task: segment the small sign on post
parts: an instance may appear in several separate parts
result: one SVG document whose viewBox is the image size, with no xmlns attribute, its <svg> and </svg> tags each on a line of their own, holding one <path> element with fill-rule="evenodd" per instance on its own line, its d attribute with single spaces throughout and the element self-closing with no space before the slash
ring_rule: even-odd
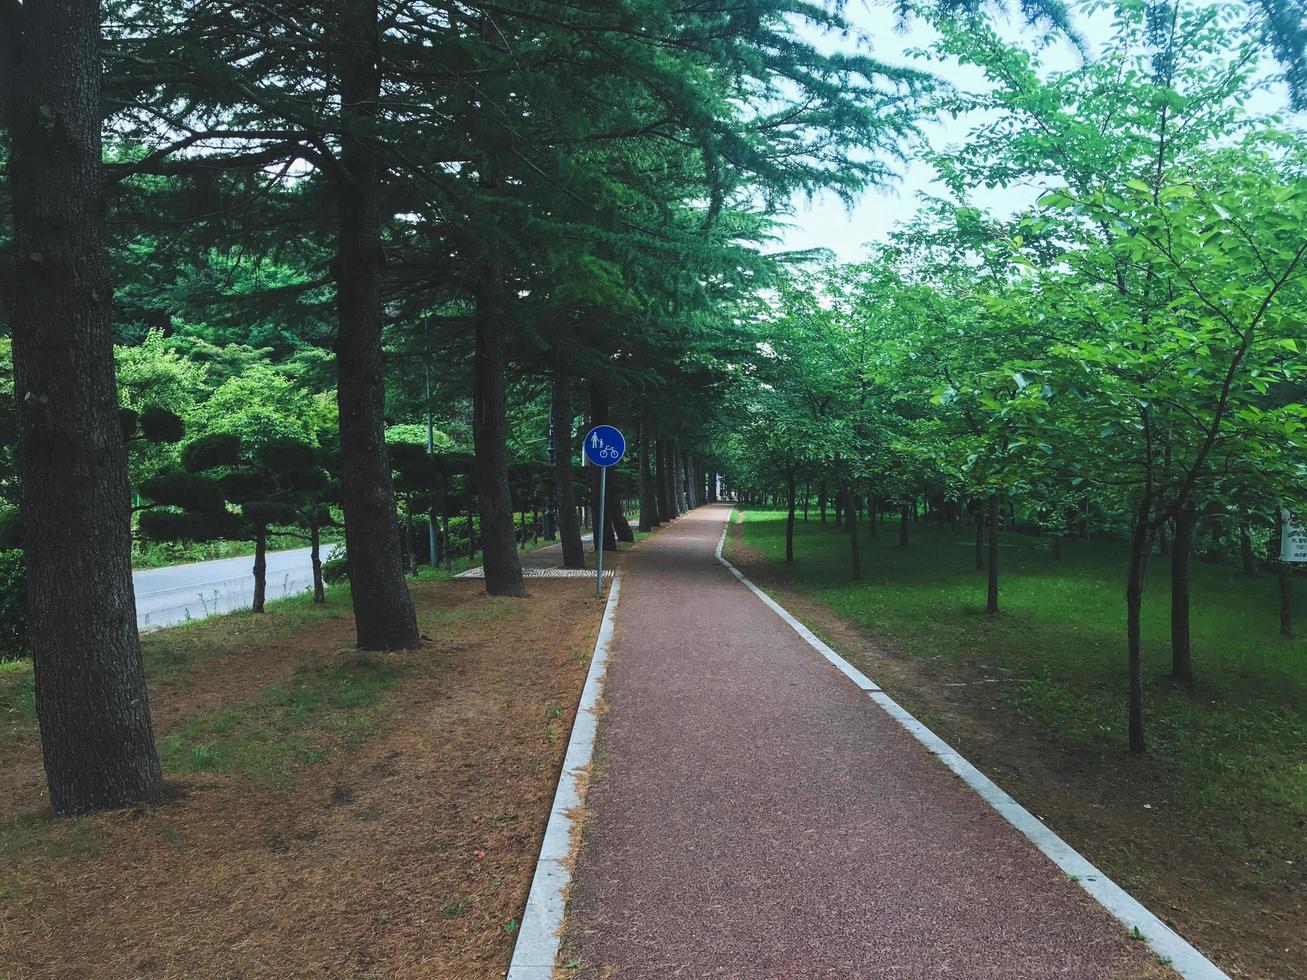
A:
<svg viewBox="0 0 1307 980">
<path fill-rule="evenodd" d="M 1307 563 L 1307 527 L 1294 521 L 1291 514 L 1287 509 L 1281 508 L 1280 513 L 1282 528 L 1280 561 L 1294 563 Z"/>
<path fill-rule="evenodd" d="M 617 464 L 623 458 L 625 451 L 625 438 L 619 430 L 610 425 L 597 425 L 586 434 L 583 443 L 583 453 L 586 460 L 600 468 L 600 485 L 597 515 L 593 535 L 597 558 L 595 595 L 602 596 L 602 575 L 603 541 L 605 524 L 606 478 L 607 469 Z"/>
</svg>

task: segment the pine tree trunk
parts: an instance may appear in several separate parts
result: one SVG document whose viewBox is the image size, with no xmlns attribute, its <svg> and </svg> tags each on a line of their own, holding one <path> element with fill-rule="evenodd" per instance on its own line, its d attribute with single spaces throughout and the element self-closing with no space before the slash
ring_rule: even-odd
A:
<svg viewBox="0 0 1307 980">
<path fill-rule="evenodd" d="M 689 511 L 690 507 L 687 491 L 688 477 L 684 451 L 679 446 L 674 444 L 673 450 L 675 458 L 674 470 L 676 485 L 677 505 L 680 512 L 685 513 Z"/>
<path fill-rule="evenodd" d="M 612 513 L 612 526 L 616 540 L 621 542 L 634 543 L 635 539 L 634 533 L 625 514 L 625 507 L 621 491 L 621 478 L 613 466 L 608 474 L 607 485 L 607 509 Z"/>
<path fill-rule="evenodd" d="M 253 613 L 265 613 L 266 599 L 266 579 L 267 567 L 266 554 L 267 534 L 266 529 L 261 529 L 255 532 L 255 548 L 253 568 L 253 579 L 254 577 L 252 608 Z"/>
<path fill-rule="evenodd" d="M 989 526 L 988 547 L 987 603 L 986 610 L 987 614 L 997 614 L 999 609 L 998 547 L 999 525 L 999 494 L 991 493 L 988 503 Z"/>
<path fill-rule="evenodd" d="M 655 501 L 657 508 L 659 523 L 669 523 L 674 517 L 674 511 L 670 504 L 670 493 L 668 475 L 668 454 L 667 441 L 664 437 L 660 436 L 654 440 L 654 460 L 656 468 L 654 476 Z"/>
<path fill-rule="evenodd" d="M 475 285 L 475 351 L 473 365 L 473 400 L 474 470 L 477 483 L 485 590 L 488 594 L 517 597 L 527 597 L 516 541 L 513 506 L 506 455 L 507 407 L 504 378 L 507 338 L 503 300 L 502 270 L 497 256 L 491 255 L 482 259 Z"/>
<path fill-rule="evenodd" d="M 338 227 L 336 263 L 338 331 L 336 350 L 342 479 L 341 491 L 352 600 L 358 646 L 363 649 L 416 648 L 420 642 L 415 612 L 404 576 L 391 471 L 384 444 L 384 391 L 382 329 L 381 167 L 366 141 L 352 134 L 375 124 L 381 80 L 376 0 L 345 0 L 341 8 L 339 27 L 341 117 L 340 160 L 344 175 L 338 178 Z"/>
<path fill-rule="evenodd" d="M 13 277 L 9 289 L 18 429 L 17 457 L 38 722 L 52 810 L 59 814 L 82 813 L 160 799 L 164 787 L 154 744 L 138 635 L 131 572 L 130 503 L 122 429 L 119 422 L 110 313 L 112 293 L 106 270 L 101 142 L 100 13 L 96 0 L 65 0 L 23 4 L 19 13 L 26 38 L 0 37 L 0 49 L 24 48 L 22 65 L 10 65 L 0 50 L 0 101 L 11 142 L 9 198 L 13 215 Z"/>
<path fill-rule="evenodd" d="M 316 604 L 325 603 L 325 588 L 322 573 L 321 548 L 321 535 L 320 520 L 315 508 L 315 512 L 310 520 L 311 561 L 314 597 L 312 601 Z"/>
<path fill-rule="evenodd" d="M 638 528 L 641 532 L 648 533 L 659 524 L 653 482 L 653 471 L 650 459 L 652 444 L 648 436 L 648 426 L 643 424 L 638 427 L 637 437 L 639 460 L 639 519 Z"/>
<path fill-rule="evenodd" d="M 845 491 L 843 512 L 851 547 L 851 567 L 853 581 L 859 581 L 862 577 L 862 570 L 860 554 L 860 544 L 857 529 L 857 499 L 851 487 Z M 839 522 L 837 513 L 837 527 Z"/>
<path fill-rule="evenodd" d="M 1171 551 L 1171 607 L 1170 616 L 1172 665 L 1171 676 L 1178 681 L 1189 683 L 1193 682 L 1190 624 L 1190 560 L 1196 517 L 1196 513 L 1192 505 L 1186 505 L 1177 512 L 1174 521 L 1174 539 Z"/>
<path fill-rule="evenodd" d="M 898 543 L 900 547 L 909 547 L 909 523 L 910 511 L 908 503 L 902 503 L 900 513 L 899 538 Z"/>
<path fill-rule="evenodd" d="M 573 457 L 575 446 L 572 439 L 573 413 L 571 405 L 571 378 L 566 364 L 560 354 L 556 359 L 552 379 L 552 419 L 555 443 L 555 456 L 553 466 L 554 487 L 557 504 L 557 529 L 561 547 L 564 567 L 570 569 L 585 569 L 584 553 L 573 483 Z"/>
</svg>

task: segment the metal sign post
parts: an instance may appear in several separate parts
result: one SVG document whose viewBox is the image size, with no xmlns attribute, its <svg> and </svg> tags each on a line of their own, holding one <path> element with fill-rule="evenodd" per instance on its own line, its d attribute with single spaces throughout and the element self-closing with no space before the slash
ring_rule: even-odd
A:
<svg viewBox="0 0 1307 980">
<path fill-rule="evenodd" d="M 600 468 L 600 484 L 597 514 L 593 535 L 597 558 L 595 595 L 602 596 L 602 567 L 606 496 L 606 474 L 608 468 L 617 464 L 623 458 L 625 451 L 625 439 L 620 431 L 609 425 L 594 426 L 587 434 L 583 442 L 583 452 L 586 460 Z"/>
</svg>

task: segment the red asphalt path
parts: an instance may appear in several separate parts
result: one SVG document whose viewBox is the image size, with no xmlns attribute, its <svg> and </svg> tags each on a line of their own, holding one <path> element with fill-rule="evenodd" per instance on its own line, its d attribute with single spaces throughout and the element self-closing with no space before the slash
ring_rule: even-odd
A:
<svg viewBox="0 0 1307 980">
<path fill-rule="evenodd" d="M 625 564 L 584 831 L 565 926 L 565 949 L 582 961 L 582 975 L 609 977 L 959 977 L 976 978 L 1127 977 L 1156 968 L 1148 950 L 851 683 L 830 665 L 713 557 L 729 507 L 720 504 L 695 510 L 645 543 Z"/>
</svg>

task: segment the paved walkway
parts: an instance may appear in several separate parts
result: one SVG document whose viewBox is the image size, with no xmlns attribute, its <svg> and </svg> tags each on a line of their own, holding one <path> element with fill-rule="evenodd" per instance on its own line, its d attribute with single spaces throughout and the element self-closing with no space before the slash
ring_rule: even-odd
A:
<svg viewBox="0 0 1307 980">
<path fill-rule="evenodd" d="M 634 552 L 624 568 L 613 661 L 609 670 L 589 806 L 565 931 L 565 948 L 582 960 L 584 976 L 685 977 L 1095 978 L 1152 974 L 1156 961 L 1123 928 L 715 561 L 713 552 L 730 509 L 720 504 L 694 511 Z"/>
</svg>

